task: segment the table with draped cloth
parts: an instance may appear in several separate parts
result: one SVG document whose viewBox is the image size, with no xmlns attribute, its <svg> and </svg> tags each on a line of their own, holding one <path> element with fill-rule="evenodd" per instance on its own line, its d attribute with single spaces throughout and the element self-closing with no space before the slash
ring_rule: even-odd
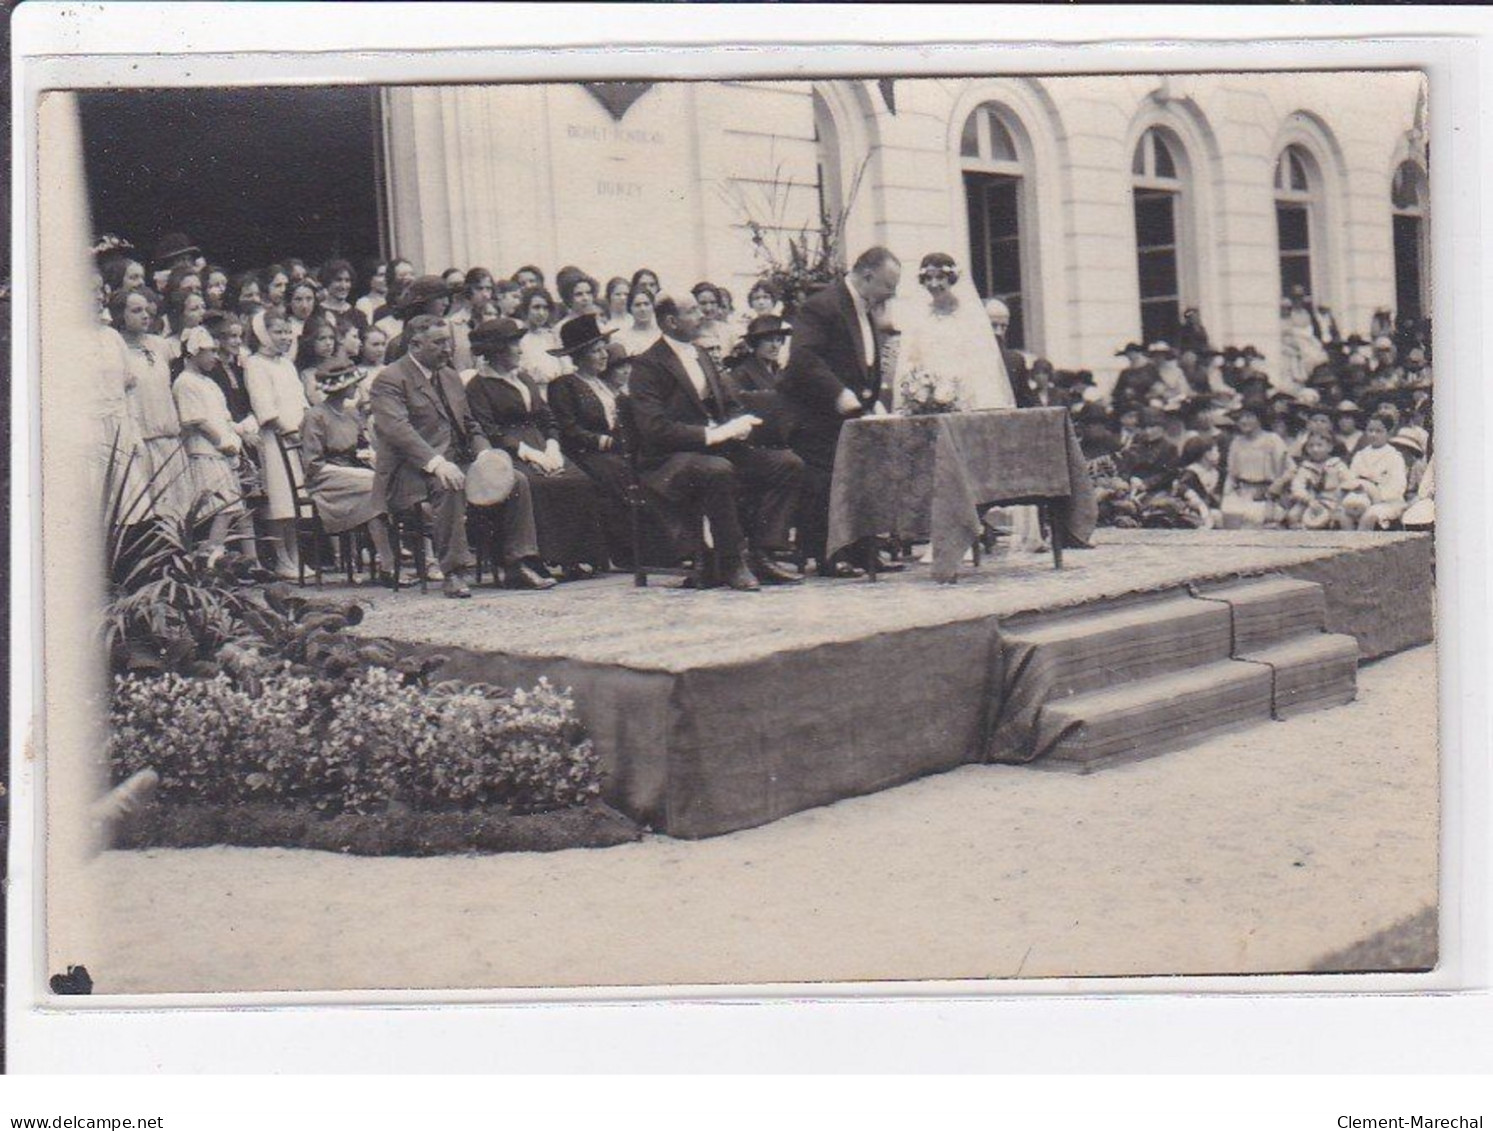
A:
<svg viewBox="0 0 1493 1131">
<path fill-rule="evenodd" d="M 956 579 L 960 562 L 981 532 L 980 507 L 989 504 L 1036 504 L 1045 507 L 1062 546 L 1085 547 L 1094 529 L 1098 506 L 1068 410 L 1062 407 L 994 410 L 907 417 L 863 417 L 846 422 L 839 438 L 831 486 L 828 545 L 831 554 L 869 536 L 891 533 L 903 537 L 930 537 L 933 551 L 932 576 L 942 582 Z"/>
</svg>

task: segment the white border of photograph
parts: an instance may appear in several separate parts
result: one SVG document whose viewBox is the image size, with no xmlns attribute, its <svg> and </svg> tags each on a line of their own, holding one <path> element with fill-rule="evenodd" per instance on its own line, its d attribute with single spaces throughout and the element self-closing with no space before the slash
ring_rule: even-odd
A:
<svg viewBox="0 0 1493 1131">
<path fill-rule="evenodd" d="M 1487 618 L 1487 463 L 1482 450 L 1488 351 L 1481 212 L 1491 184 L 1478 66 L 1483 40 L 1491 21 L 1483 10 L 1016 8 L 819 7 L 126 5 L 82 9 L 26 4 L 13 17 L 13 268 L 12 823 L 7 1026 L 15 1070 L 298 1069 L 374 1071 L 493 1069 L 913 1068 L 1283 1070 L 1330 1064 L 1361 1071 L 1402 1069 L 1436 1053 L 1438 1068 L 1487 1063 L 1489 986 Z M 1432 141 L 1440 157 L 1432 182 L 1440 462 L 1449 470 L 1437 538 L 1442 767 L 1441 963 L 1427 975 L 1312 975 L 521 991 L 180 995 L 46 1000 L 42 946 L 41 763 L 31 758 L 40 638 L 37 523 L 33 195 L 36 93 L 49 87 L 265 83 L 266 59 L 224 52 L 284 51 L 274 59 L 276 84 L 707 78 L 769 73 L 780 76 L 1419 68 L 1430 76 Z M 861 45 L 919 39 L 956 46 L 830 47 L 852 30 Z"/>
</svg>

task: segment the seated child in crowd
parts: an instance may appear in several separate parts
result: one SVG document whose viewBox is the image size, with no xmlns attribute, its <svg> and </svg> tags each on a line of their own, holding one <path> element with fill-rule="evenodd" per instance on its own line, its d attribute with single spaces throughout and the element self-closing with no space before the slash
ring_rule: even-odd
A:
<svg viewBox="0 0 1493 1131">
<path fill-rule="evenodd" d="M 1335 452 L 1328 419 L 1328 432 L 1313 430 L 1305 434 L 1305 444 L 1288 492 L 1286 525 L 1292 529 L 1320 530 L 1329 528 L 1339 522 L 1338 509 L 1351 476 L 1348 466 Z"/>
<path fill-rule="evenodd" d="M 1215 529 L 1221 521 L 1219 510 L 1222 476 L 1219 463 L 1219 445 L 1213 437 L 1195 436 L 1186 442 L 1180 457 L 1184 468 L 1177 480 L 1174 491 L 1183 504 L 1189 525 L 1202 529 Z"/>
<path fill-rule="evenodd" d="M 1397 449 L 1389 444 L 1389 424 L 1383 417 L 1374 416 L 1365 429 L 1366 443 L 1354 456 L 1350 465 L 1351 479 L 1348 492 L 1343 499 L 1340 525 L 1343 530 L 1376 530 L 1400 518 L 1406 508 L 1407 471 L 1405 459 Z"/>
<path fill-rule="evenodd" d="M 1277 501 L 1288 485 L 1292 464 L 1284 439 L 1264 426 L 1272 422 L 1270 411 L 1266 406 L 1247 404 L 1236 415 L 1237 434 L 1230 444 L 1221 508 L 1224 528 L 1277 526 L 1284 515 Z"/>
</svg>

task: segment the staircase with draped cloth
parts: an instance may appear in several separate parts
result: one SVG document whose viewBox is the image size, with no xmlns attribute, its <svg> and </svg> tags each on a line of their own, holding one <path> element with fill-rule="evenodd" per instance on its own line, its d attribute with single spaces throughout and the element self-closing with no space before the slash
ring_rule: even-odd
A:
<svg viewBox="0 0 1493 1131">
<path fill-rule="evenodd" d="M 1005 657 L 1004 692 L 993 735 L 990 759 L 1086 772 L 1132 759 L 1184 748 L 1215 733 L 1349 702 L 1355 697 L 1358 647 L 1354 637 L 1326 632 L 1326 594 L 1317 583 L 1282 576 L 1135 597 L 1109 605 L 1036 616 L 1003 624 Z"/>
</svg>

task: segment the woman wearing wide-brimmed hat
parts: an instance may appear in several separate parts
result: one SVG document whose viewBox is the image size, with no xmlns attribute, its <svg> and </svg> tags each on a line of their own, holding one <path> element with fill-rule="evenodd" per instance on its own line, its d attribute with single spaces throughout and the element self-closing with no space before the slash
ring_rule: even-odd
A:
<svg viewBox="0 0 1493 1131">
<path fill-rule="evenodd" d="M 568 330 L 574 371 L 555 380 L 549 388 L 549 406 L 559 430 L 561 446 L 565 456 L 594 481 L 601 496 L 601 521 L 613 563 L 630 562 L 631 544 L 627 497 L 629 476 L 618 430 L 619 399 L 625 395 L 620 373 L 630 366 L 630 357 L 615 339 L 609 340 L 610 332 L 597 329 L 595 320 Z"/>
<path fill-rule="evenodd" d="M 517 470 L 529 481 L 541 559 L 563 568 L 569 577 L 583 577 L 606 565 L 608 559 L 600 524 L 601 497 L 589 476 L 565 458 L 560 441 L 560 429 L 537 382 L 522 364 L 523 344 L 533 329 L 512 319 L 498 318 L 481 323 L 470 333 L 470 345 L 478 367 L 466 389 L 471 412 L 493 446 L 510 454 Z M 563 325 L 557 355 L 568 357 L 596 341 L 604 344 L 607 334 L 597 329 L 595 315 L 585 315 Z"/>
<path fill-rule="evenodd" d="M 362 419 L 352 400 L 363 376 L 352 361 L 338 354 L 316 367 L 314 378 L 322 402 L 306 410 L 301 429 L 301 454 L 308 492 L 327 533 L 336 534 L 366 526 L 378 557 L 378 579 L 389 582 L 396 567 L 385 511 L 375 501 L 373 488 L 375 475 Z"/>
</svg>

